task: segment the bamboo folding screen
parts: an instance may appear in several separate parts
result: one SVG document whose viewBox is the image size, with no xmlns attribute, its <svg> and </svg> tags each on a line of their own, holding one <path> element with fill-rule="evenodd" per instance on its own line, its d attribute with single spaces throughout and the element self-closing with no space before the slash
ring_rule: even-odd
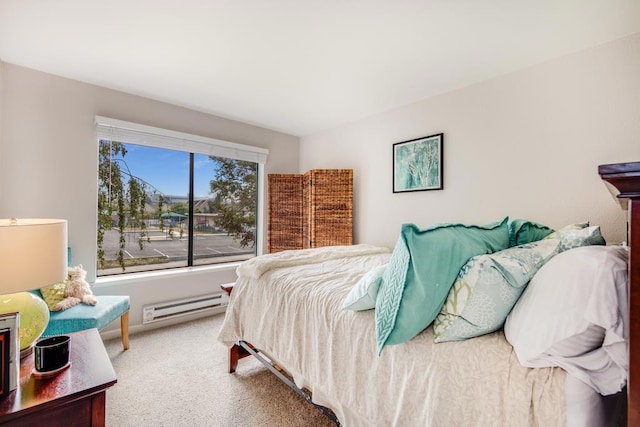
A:
<svg viewBox="0 0 640 427">
<path fill-rule="evenodd" d="M 302 174 L 268 174 L 268 252 L 276 252 L 284 250 L 310 248 L 335 245 L 351 245 L 353 241 L 353 171 L 349 169 L 315 169 Z"/>
<path fill-rule="evenodd" d="M 303 216 L 302 175 L 292 174 L 268 174 L 268 222 L 267 249 L 268 253 L 292 249 L 298 249 L 303 247 L 303 241 L 302 228 Z"/>
</svg>

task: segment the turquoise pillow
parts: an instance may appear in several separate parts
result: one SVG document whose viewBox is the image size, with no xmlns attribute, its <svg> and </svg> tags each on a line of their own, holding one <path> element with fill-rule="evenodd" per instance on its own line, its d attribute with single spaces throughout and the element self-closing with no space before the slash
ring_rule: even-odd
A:
<svg viewBox="0 0 640 427">
<path fill-rule="evenodd" d="M 516 219 L 509 222 L 509 232 L 510 246 L 516 246 L 538 241 L 546 237 L 550 234 L 554 232 L 554 230 L 544 225 L 526 220 L 522 219 Z"/>
<path fill-rule="evenodd" d="M 434 332 L 435 342 L 456 341 L 471 338 L 493 332 L 503 326 L 507 316 L 536 272 L 549 260 L 559 252 L 560 243 L 559 239 L 548 239 L 510 248 L 491 254 L 479 255 L 471 258 L 461 269 L 448 295 L 445 303 L 434 322 Z"/>
<path fill-rule="evenodd" d="M 508 218 L 503 221 L 482 226 L 458 224 L 439 224 L 423 230 L 412 224 L 404 224 L 388 265 L 384 273 L 376 301 L 375 314 L 378 352 L 380 353 L 384 346 L 402 343 L 411 339 L 432 323 L 440 310 L 461 267 L 473 256 L 506 249 L 509 243 Z"/>
</svg>

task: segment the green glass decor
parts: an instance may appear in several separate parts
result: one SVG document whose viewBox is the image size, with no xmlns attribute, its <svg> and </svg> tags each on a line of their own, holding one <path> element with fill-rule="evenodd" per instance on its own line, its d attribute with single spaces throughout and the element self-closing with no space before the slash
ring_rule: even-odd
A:
<svg viewBox="0 0 640 427">
<path fill-rule="evenodd" d="M 0 295 L 0 313 L 20 312 L 19 327 L 20 349 L 21 357 L 23 357 L 31 352 L 36 340 L 40 337 L 47 325 L 49 320 L 49 310 L 45 302 L 37 296 L 29 292 L 21 292 L 17 293 Z"/>
</svg>

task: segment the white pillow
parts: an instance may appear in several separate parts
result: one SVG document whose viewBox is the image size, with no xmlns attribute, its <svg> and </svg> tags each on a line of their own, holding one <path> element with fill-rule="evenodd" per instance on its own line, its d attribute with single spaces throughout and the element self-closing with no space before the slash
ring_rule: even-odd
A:
<svg viewBox="0 0 640 427">
<path fill-rule="evenodd" d="M 372 309 L 374 308 L 383 273 L 386 267 L 386 264 L 374 268 L 365 274 L 351 290 L 345 299 L 342 306 L 342 310 L 351 310 L 360 311 Z"/>
<path fill-rule="evenodd" d="M 558 255 L 545 264 L 536 274 L 506 320 L 504 329 L 507 340 L 512 344 L 521 364 L 527 367 L 560 366 L 576 378 L 586 383 L 603 395 L 613 394 L 621 390 L 626 384 L 628 369 L 627 355 L 628 323 L 627 295 L 628 267 L 628 248 L 619 246 L 588 246 L 569 250 Z"/>
</svg>

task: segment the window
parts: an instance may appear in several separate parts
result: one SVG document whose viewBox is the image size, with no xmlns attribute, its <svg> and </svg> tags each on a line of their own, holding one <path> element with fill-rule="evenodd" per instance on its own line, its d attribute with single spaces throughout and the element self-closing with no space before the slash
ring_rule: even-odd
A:
<svg viewBox="0 0 640 427">
<path fill-rule="evenodd" d="M 101 276 L 244 260 L 258 254 L 261 247 L 260 232 L 261 228 L 263 167 L 268 151 L 263 149 L 99 117 L 97 117 L 99 154 L 97 247 L 98 251 L 97 275 Z"/>
</svg>

